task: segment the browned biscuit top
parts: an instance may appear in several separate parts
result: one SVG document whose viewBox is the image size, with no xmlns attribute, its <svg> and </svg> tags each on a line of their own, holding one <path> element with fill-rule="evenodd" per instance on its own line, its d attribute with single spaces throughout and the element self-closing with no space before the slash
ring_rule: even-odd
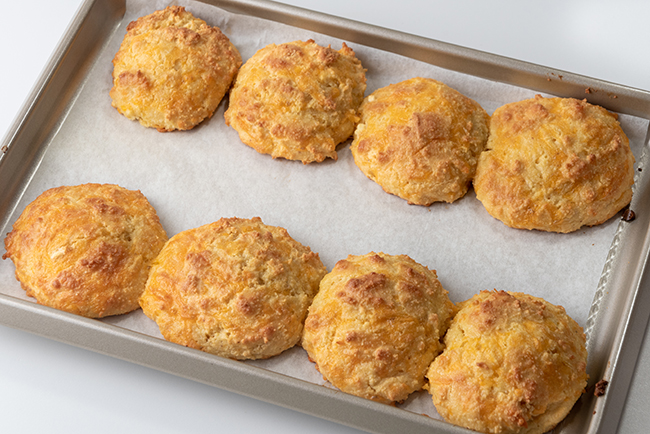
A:
<svg viewBox="0 0 650 434">
<path fill-rule="evenodd" d="M 422 388 L 427 367 L 442 348 L 441 340 L 452 314 L 453 306 L 435 273 L 404 255 L 397 256 L 380 253 L 370 253 L 362 256 L 351 256 L 338 262 L 332 271 L 324 277 L 305 322 L 302 345 L 325 379 L 344 392 L 385 403 L 405 400 L 409 394 Z"/>
<path fill-rule="evenodd" d="M 164 337 L 169 341 L 232 359 L 257 359 L 271 357 L 293 346 L 299 341 L 308 307 L 326 270 L 316 253 L 291 238 L 283 228 L 264 225 L 259 218 L 248 219 L 230 218 L 181 232 L 170 239 L 161 252 L 153 267 L 140 303 L 146 315 L 156 321 Z"/>
<path fill-rule="evenodd" d="M 207 25 L 203 20 L 196 18 L 182 7 L 170 6 L 165 9 L 140 18 L 128 25 L 126 35 L 113 61 L 113 87 L 110 92 L 113 107 L 128 118 L 138 120 L 144 126 L 156 128 L 160 131 L 188 130 L 211 116 L 229 88 L 241 63 L 241 55 L 219 28 Z"/>
<path fill-rule="evenodd" d="M 351 149 L 356 164 L 368 177 L 376 182 L 387 192 L 406 199 L 410 204 L 427 205 L 437 201 L 452 202 L 465 195 L 474 176 L 479 154 L 484 150 L 489 131 L 489 116 L 479 104 L 442 83 L 431 79 L 417 77 L 387 86 L 374 92 L 365 99 L 361 107 L 361 121 L 355 131 Z"/>
<path fill-rule="evenodd" d="M 630 149 L 629 141 L 619 124 L 617 116 L 600 107 L 573 98 L 546 98 L 538 97 L 505 105 L 494 112 L 491 122 L 491 131 L 486 151 L 480 157 L 474 184 L 477 196 L 491 215 L 512 227 L 558 232 L 572 232 L 583 226 L 602 224 L 630 202 L 634 177 L 634 157 Z"/>
<path fill-rule="evenodd" d="M 551 429 L 566 416 L 587 385 L 585 336 L 580 326 L 566 314 L 563 308 L 526 294 L 501 291 L 483 291 L 458 306 L 459 310 L 454 318 L 444 339 L 446 349 L 432 363 L 427 375 L 434 404 L 439 413 L 449 422 L 485 433 L 512 433 L 541 434 Z"/>
<path fill-rule="evenodd" d="M 320 46 L 312 40 L 298 41 L 278 45 L 272 44 L 260 50 L 242 66 L 231 92 L 229 107 L 225 114 L 226 123 L 235 129 L 244 143 L 262 153 L 291 160 L 299 160 L 304 163 L 319 162 L 327 158 L 337 159 L 336 146 L 350 137 L 358 120 L 357 110 L 362 101 L 366 86 L 365 71 L 353 50 L 344 44 L 340 50 Z"/>
<path fill-rule="evenodd" d="M 114 185 L 86 184 L 77 186 L 64 186 L 47 190 L 25 208 L 5 240 L 7 253 L 3 256 L 12 260 L 16 267 L 16 276 L 23 288 L 41 304 L 88 317 L 101 317 L 125 313 L 139 308 L 138 299 L 144 288 L 151 264 L 167 239 L 154 209 L 140 192 L 128 190 Z"/>
</svg>

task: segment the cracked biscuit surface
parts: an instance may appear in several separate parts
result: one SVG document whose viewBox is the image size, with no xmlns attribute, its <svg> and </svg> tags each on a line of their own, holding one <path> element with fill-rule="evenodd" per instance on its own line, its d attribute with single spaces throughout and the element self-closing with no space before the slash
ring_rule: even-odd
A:
<svg viewBox="0 0 650 434">
<path fill-rule="evenodd" d="M 474 176 L 479 155 L 484 150 L 489 131 L 489 115 L 478 103 L 442 83 L 432 79 L 417 77 L 378 89 L 366 98 L 360 108 L 361 120 L 355 131 L 351 150 L 356 164 L 368 178 L 376 182 L 387 192 L 398 196 L 413 204 L 428 206 L 434 202 L 452 202 L 464 196 Z"/>
<path fill-rule="evenodd" d="M 428 387 L 437 410 L 447 422 L 485 433 L 541 434 L 555 427 L 569 412 L 587 385 L 585 336 L 580 326 L 566 314 L 563 308 L 527 294 L 501 291 L 482 291 L 469 300 L 458 304 L 458 310 L 445 337 L 445 349 L 433 362 L 428 372 Z"/>
<path fill-rule="evenodd" d="M 239 133 L 241 141 L 261 153 L 290 160 L 298 160 L 304 163 L 320 162 L 328 158 L 337 159 L 336 146 L 352 136 L 358 117 L 358 108 L 362 101 L 366 87 L 365 71 L 352 49 L 344 44 L 340 50 L 320 46 L 312 40 L 291 42 L 278 45 L 272 44 L 260 50 L 243 65 L 231 90 L 229 106 L 225 114 L 225 121 Z"/>
<path fill-rule="evenodd" d="M 167 239 L 156 212 L 142 193 L 107 184 L 85 184 L 76 186 L 63 186 L 47 190 L 26 207 L 5 240 L 7 253 L 2 257 L 12 259 L 16 268 L 16 276 L 27 293 L 41 304 L 83 316 L 96 318 L 126 313 L 139 308 L 138 300 L 144 289 L 150 266 Z"/>
<path fill-rule="evenodd" d="M 220 29 L 207 24 L 179 6 L 169 6 L 130 23 L 123 41 L 113 60 L 113 86 L 110 92 L 113 107 L 129 119 L 139 121 L 143 126 L 156 128 L 160 131 L 187 130 L 193 128 L 205 119 L 210 118 L 229 88 L 242 62 L 238 51 Z"/>
<path fill-rule="evenodd" d="M 442 349 L 440 339 L 447 327 L 453 311 L 453 305 L 434 272 L 405 256 L 371 252 L 362 256 L 350 256 L 338 262 L 332 271 L 323 278 L 319 291 L 310 307 L 303 334 L 302 345 L 324 378 L 344 392 L 383 403 L 400 402 L 424 386 L 426 371 L 433 359 Z"/>
<path fill-rule="evenodd" d="M 291 238 L 285 229 L 266 225 L 259 219 L 223 218 L 216 222 L 182 232 L 172 237 L 162 250 L 153 267 L 140 303 L 145 314 L 157 323 L 162 334 L 169 341 L 231 359 L 261 359 L 271 357 L 293 346 L 299 341 L 308 307 L 326 270 L 316 253 Z"/>
<path fill-rule="evenodd" d="M 569 98 L 544 98 L 538 95 L 534 98 L 505 105 L 496 110 L 492 116 L 487 149 L 480 156 L 474 183 L 476 194 L 489 214 L 511 227 L 565 233 L 574 231 L 583 226 L 591 226 L 604 223 L 630 202 L 634 180 L 634 159 L 628 139 L 620 126 L 616 115 L 585 101 Z"/>
</svg>

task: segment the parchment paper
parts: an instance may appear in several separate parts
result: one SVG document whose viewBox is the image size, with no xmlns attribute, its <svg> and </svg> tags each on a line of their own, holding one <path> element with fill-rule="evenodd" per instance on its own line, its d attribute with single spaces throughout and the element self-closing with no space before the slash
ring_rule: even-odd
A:
<svg viewBox="0 0 650 434">
<path fill-rule="evenodd" d="M 226 217 L 261 217 L 265 224 L 285 227 L 292 237 L 319 253 L 328 270 L 347 255 L 381 251 L 390 254 L 405 254 L 434 270 L 455 303 L 466 299 L 483 289 L 522 291 L 561 305 L 583 327 L 612 239 L 620 219 L 616 217 L 602 225 L 568 234 L 558 234 L 511 229 L 488 215 L 472 191 L 453 204 L 436 204 L 426 207 L 408 205 L 406 201 L 386 193 L 355 166 L 348 143 L 339 147 L 338 159 L 310 165 L 263 156 L 241 142 L 236 132 L 224 124 L 223 114 L 228 99 L 224 100 L 212 118 L 189 132 L 161 133 L 124 118 L 110 104 L 112 58 L 118 49 L 129 22 L 166 6 L 169 2 L 129 1 L 125 18 L 84 83 L 77 100 L 53 140 L 25 194 L 13 221 L 27 204 L 48 188 L 92 182 L 115 184 L 142 191 L 156 209 L 169 236 Z M 367 95 L 378 88 L 417 76 L 438 79 L 480 103 L 490 113 L 503 104 L 531 97 L 535 92 L 445 70 L 407 58 L 348 42 L 367 69 Z M 268 44 L 313 39 L 320 44 L 340 48 L 341 40 L 261 19 L 229 13 L 214 7 L 189 1 L 179 2 L 195 15 L 221 28 L 241 52 L 244 61 Z M 319 384 L 326 384 L 299 346 L 269 360 L 248 363 Z M 138 311 L 103 321 L 163 339 L 155 323 Z M 638 160 L 642 153 L 648 121 L 621 114 L 620 120 Z M 0 278 L 7 294 L 28 300 L 15 278 L 11 261 L 1 261 Z M 402 408 L 439 418 L 426 392 L 415 393 Z"/>
</svg>

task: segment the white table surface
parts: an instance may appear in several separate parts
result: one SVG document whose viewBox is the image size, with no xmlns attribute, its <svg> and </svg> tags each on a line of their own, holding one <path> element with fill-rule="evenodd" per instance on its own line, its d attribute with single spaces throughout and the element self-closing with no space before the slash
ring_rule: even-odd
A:
<svg viewBox="0 0 650 434">
<path fill-rule="evenodd" d="M 8 328 L 0 325 L 0 430 L 7 433 L 108 433 L 123 432 L 190 433 L 195 432 L 264 433 L 357 433 L 353 429 L 136 365 Z M 650 57 L 647 47 L 650 42 L 650 1 L 541 1 L 343 0 L 285 0 L 286 3 L 536 63 L 650 91 Z M 0 64 L 0 135 L 6 132 L 82 0 L 2 0 L 3 20 L 0 31 L 3 48 Z M 644 392 L 650 388 L 650 333 L 646 335 L 618 431 L 622 434 L 646 433 L 650 424 L 650 404 Z"/>
</svg>

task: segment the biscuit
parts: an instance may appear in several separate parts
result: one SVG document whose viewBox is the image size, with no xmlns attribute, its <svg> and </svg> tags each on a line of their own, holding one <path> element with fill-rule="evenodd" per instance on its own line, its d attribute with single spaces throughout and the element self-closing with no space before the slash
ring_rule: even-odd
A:
<svg viewBox="0 0 650 434">
<path fill-rule="evenodd" d="M 143 126 L 156 128 L 160 131 L 187 130 L 193 128 L 205 119 L 211 117 L 230 86 L 242 62 L 240 54 L 219 28 L 210 26 L 178 6 L 169 6 L 130 23 L 120 48 L 113 60 L 113 86 L 110 92 L 113 107 L 129 119 L 139 121 Z"/>
<path fill-rule="evenodd" d="M 324 378 L 344 392 L 383 403 L 402 402 L 411 393 L 421 389 L 425 382 L 425 373 L 433 358 L 443 349 L 440 340 L 447 327 L 454 307 L 434 272 L 404 255 L 397 256 L 371 252 L 362 256 L 350 256 L 338 262 L 332 271 L 324 277 L 305 322 L 302 345 Z"/>
<path fill-rule="evenodd" d="M 63 186 L 47 190 L 26 207 L 5 239 L 6 253 L 2 259 L 11 259 L 15 265 L 15 275 L 28 295 L 34 297 L 40 304 L 83 316 L 96 318 L 126 313 L 139 308 L 138 300 L 144 289 L 150 266 L 167 239 L 156 212 L 141 192 L 128 190 L 115 185 L 85 184 L 76 186 Z"/>
<path fill-rule="evenodd" d="M 276 355 L 293 346 L 299 341 L 308 308 L 326 271 L 318 255 L 291 238 L 285 229 L 266 225 L 258 218 L 249 219 L 229 218 L 182 232 L 172 237 L 162 250 L 153 267 L 140 303 L 145 314 L 156 322 L 166 340 L 231 359 L 262 359 Z"/>
<path fill-rule="evenodd" d="M 327 158 L 337 159 L 336 146 L 351 137 L 358 118 L 358 108 L 362 101 L 366 87 L 365 71 L 353 50 L 344 43 L 340 50 L 320 46 L 312 40 L 265 46 L 243 65 L 231 90 L 229 104 L 224 120 L 238 132 L 242 142 L 261 153 L 290 160 L 299 160 L 305 163 L 320 162 Z"/>
<path fill-rule="evenodd" d="M 413 204 L 428 206 L 437 201 L 452 202 L 464 196 L 474 176 L 479 154 L 485 149 L 489 131 L 489 116 L 479 104 L 443 83 L 430 79 L 417 77 L 378 89 L 365 99 L 360 109 L 361 121 L 355 131 L 351 150 L 356 164 L 368 178 L 376 182 L 387 192 L 398 196 Z"/>
<path fill-rule="evenodd" d="M 489 214 L 511 227 L 565 233 L 574 231 L 583 226 L 592 226 L 604 223 L 630 202 L 634 180 L 634 159 L 628 139 L 620 126 L 616 115 L 600 107 L 573 98 L 544 98 L 538 95 L 534 98 L 505 105 L 496 110 L 492 116 L 487 150 L 480 156 L 474 183 L 475 193 Z"/>
<path fill-rule="evenodd" d="M 500 291 L 482 291 L 469 300 L 461 303 L 444 339 L 446 348 L 432 363 L 427 375 L 434 405 L 441 416 L 448 422 L 485 433 L 541 434 L 553 428 L 567 415 L 587 385 L 585 336 L 580 326 L 566 314 L 563 308 L 526 294 Z"/>
</svg>

